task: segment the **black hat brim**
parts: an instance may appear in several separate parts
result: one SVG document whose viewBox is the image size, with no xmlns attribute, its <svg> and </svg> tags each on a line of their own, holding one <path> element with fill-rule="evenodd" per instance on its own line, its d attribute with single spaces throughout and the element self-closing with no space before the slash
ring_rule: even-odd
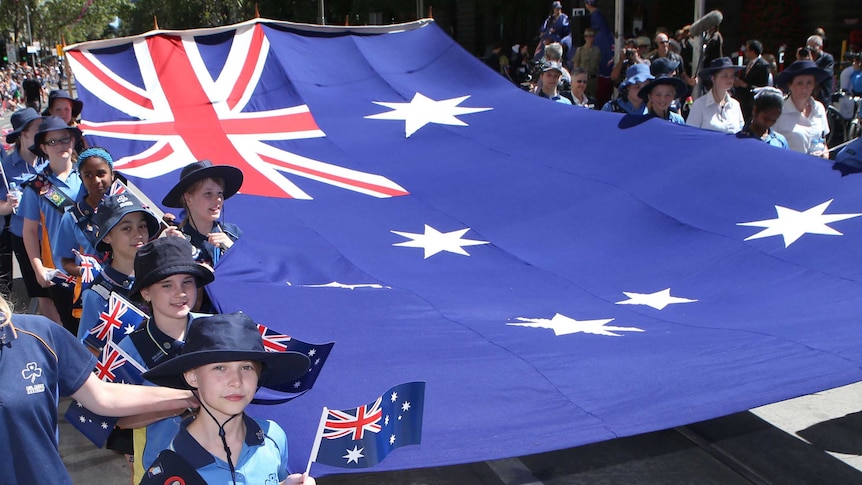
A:
<svg viewBox="0 0 862 485">
<path fill-rule="evenodd" d="M 705 68 L 698 72 L 698 78 L 704 79 L 711 78 L 716 72 L 727 69 L 731 69 L 737 71 L 745 69 L 745 66 L 741 66 L 731 65 L 732 66 L 711 67 Z"/>
<path fill-rule="evenodd" d="M 811 67 L 799 70 L 791 71 L 786 69 L 777 75 L 775 84 L 782 89 L 787 89 L 790 82 L 796 77 L 800 75 L 813 75 L 815 78 L 815 84 L 819 84 L 828 77 L 828 73 L 824 69 L 817 67 Z"/>
<path fill-rule="evenodd" d="M 162 201 L 163 206 L 174 208 L 183 208 L 182 201 L 182 196 L 193 183 L 206 178 L 221 179 L 224 183 L 224 200 L 228 199 L 237 193 L 241 187 L 243 182 L 243 174 L 241 170 L 235 167 L 224 165 L 213 165 L 195 171 L 180 179 L 174 187 L 165 196 Z"/>
<path fill-rule="evenodd" d="M 214 279 L 214 272 L 207 267 L 198 263 L 182 263 L 180 264 L 166 264 L 158 267 L 146 274 L 136 278 L 130 290 L 130 296 L 135 297 L 142 289 L 147 287 L 170 276 L 178 274 L 188 274 L 193 276 L 196 280 L 199 288 L 211 283 Z"/>
<path fill-rule="evenodd" d="M 283 352 L 212 350 L 204 350 L 185 354 L 181 354 L 156 366 L 143 374 L 144 378 L 157 385 L 179 389 L 195 389 L 184 380 L 183 372 L 208 364 L 220 362 L 249 361 L 261 362 L 264 366 L 258 382 L 259 387 L 280 387 L 284 384 L 298 379 L 308 372 L 310 365 L 310 360 L 306 355 L 293 351 Z"/>
</svg>

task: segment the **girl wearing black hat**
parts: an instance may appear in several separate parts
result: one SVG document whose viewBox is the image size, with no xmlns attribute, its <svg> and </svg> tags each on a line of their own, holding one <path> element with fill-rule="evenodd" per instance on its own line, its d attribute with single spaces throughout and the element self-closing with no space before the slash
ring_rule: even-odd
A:
<svg viewBox="0 0 862 485">
<path fill-rule="evenodd" d="M 643 100 L 647 102 L 648 115 L 660 118 L 676 124 L 686 124 L 681 115 L 670 110 L 671 105 L 674 99 L 681 97 L 685 93 L 686 87 L 684 82 L 677 78 L 669 76 L 659 76 L 653 80 L 639 91 L 639 95 Z"/>
<path fill-rule="evenodd" d="M 14 149 L 2 158 L 2 171 L 5 178 L 4 184 L 0 185 L 0 196 L 4 201 L 0 206 L 0 214 L 10 214 L 8 231 L 11 239 L 11 246 L 17 260 L 29 299 L 37 299 L 43 314 L 52 320 L 59 322 L 59 317 L 46 289 L 39 285 L 25 249 L 23 238 L 24 219 L 19 209 L 21 195 L 19 177 L 36 173 L 37 155 L 30 150 L 42 119 L 32 107 L 13 113 L 11 120 L 13 130 L 6 135 L 6 143 L 14 145 Z M 11 261 L 9 269 L 11 275 Z"/>
<path fill-rule="evenodd" d="M 159 385 L 192 390 L 200 402 L 201 410 L 195 418 L 184 421 L 169 449 L 161 453 L 141 485 L 166 483 L 165 478 L 177 476 L 185 483 L 279 483 L 312 485 L 316 480 L 303 474 L 288 474 L 288 443 L 284 430 L 274 421 L 249 418 L 244 411 L 260 387 L 276 386 L 295 380 L 308 372 L 309 358 L 298 352 L 266 352 L 256 325 L 250 317 L 240 312 L 200 318 L 191 322 L 186 343 L 179 355 L 144 374 L 145 378 Z M 188 470 L 171 468 L 171 461 L 182 463 Z"/>
<path fill-rule="evenodd" d="M 825 107 L 818 101 L 814 99 L 813 95 L 818 86 L 828 75 L 826 71 L 818 67 L 812 60 L 800 60 L 794 62 L 777 76 L 776 83 L 779 87 L 789 92 L 789 96 L 785 100 L 781 115 L 773 128 L 786 138 L 790 149 L 796 151 L 827 159 L 829 158 L 829 151 L 825 141 L 830 131 Z"/>
<path fill-rule="evenodd" d="M 731 133 L 736 133 L 744 127 L 744 116 L 739 102 L 731 96 L 729 92 L 733 85 L 737 72 L 744 67 L 734 65 L 729 57 L 722 57 L 712 61 L 709 67 L 702 69 L 698 74 L 698 79 L 711 81 L 712 87 L 704 95 L 697 98 L 692 105 L 687 119 L 686 124 L 709 130 Z"/>
<path fill-rule="evenodd" d="M 242 185 L 243 177 L 242 171 L 234 167 L 223 165 L 214 165 L 208 160 L 202 160 L 188 165 L 182 170 L 180 179 L 164 198 L 161 204 L 173 208 L 181 208 L 185 210 L 185 218 L 179 223 L 179 229 L 200 252 L 196 257 L 197 261 L 208 264 L 212 267 L 216 266 L 223 255 L 243 233 L 237 225 L 221 221 L 224 201 L 237 193 Z"/>
<path fill-rule="evenodd" d="M 119 346 L 133 359 L 148 369 L 152 368 L 177 356 L 184 343 L 187 329 L 192 320 L 200 315 L 190 313 L 197 300 L 198 289 L 213 281 L 214 275 L 210 268 L 195 261 L 192 257 L 193 248 L 184 237 L 162 237 L 139 247 L 134 260 L 135 280 L 129 292 L 131 298 L 141 297 L 149 308 L 151 317 L 120 342 Z M 161 450 L 167 447 L 179 428 L 180 418 L 176 413 L 121 419 L 117 425 L 124 428 L 134 428 L 134 483 L 139 483 L 145 469 L 151 464 Z"/>
<path fill-rule="evenodd" d="M 37 168 L 37 177 L 28 183 L 19 210 L 24 219 L 23 230 L 23 239 L 27 254 L 38 282 L 42 287 L 47 287 L 63 325 L 71 332 L 76 335 L 78 322 L 72 315 L 72 293 L 63 287 L 52 286 L 47 271 L 54 268 L 51 243 L 58 229 L 64 212 L 80 201 L 83 194 L 80 176 L 74 169 L 75 142 L 83 135 L 77 127 L 69 127 L 61 118 L 50 116 L 42 119 L 30 150 L 37 155 L 49 161 Z"/>
</svg>

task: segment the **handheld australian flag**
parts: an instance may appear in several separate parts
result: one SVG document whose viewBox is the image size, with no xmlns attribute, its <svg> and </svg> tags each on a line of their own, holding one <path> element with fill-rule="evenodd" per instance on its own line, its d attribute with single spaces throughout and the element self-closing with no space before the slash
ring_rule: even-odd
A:
<svg viewBox="0 0 862 485">
<path fill-rule="evenodd" d="M 258 328 L 261 335 L 265 350 L 269 352 L 280 352 L 291 351 L 301 353 L 309 357 L 310 366 L 306 374 L 296 380 L 286 382 L 279 386 L 259 389 L 255 396 L 254 404 L 268 405 L 285 403 L 300 396 L 312 388 L 335 343 L 331 342 L 320 344 L 308 343 L 287 335 L 282 334 L 259 323 Z"/>
<path fill-rule="evenodd" d="M 81 268 L 81 282 L 83 288 L 88 288 L 103 269 L 101 263 L 97 257 L 89 254 L 84 254 L 74 249 L 72 250 L 75 255 L 76 264 Z"/>
<path fill-rule="evenodd" d="M 116 292 L 112 292 L 105 305 L 105 309 L 100 313 L 98 323 L 88 332 L 83 342 L 100 351 L 108 342 L 118 343 L 124 337 L 134 331 L 137 326 L 147 318 L 146 314 Z"/>
<path fill-rule="evenodd" d="M 342 468 L 366 468 L 374 466 L 385 458 L 390 452 L 399 447 L 421 443 L 425 382 L 411 382 L 398 385 L 391 388 L 371 403 L 354 408 L 339 410 L 324 408 L 310 461 Z"/>
<path fill-rule="evenodd" d="M 128 384 L 139 384 L 143 382 L 142 374 L 144 370 L 134 359 L 129 357 L 117 344 L 109 341 L 102 350 L 94 372 L 99 379 L 104 381 Z M 64 416 L 74 427 L 98 447 L 103 447 L 107 439 L 117 422 L 119 418 L 101 416 L 91 411 L 78 402 L 73 400 Z"/>
</svg>

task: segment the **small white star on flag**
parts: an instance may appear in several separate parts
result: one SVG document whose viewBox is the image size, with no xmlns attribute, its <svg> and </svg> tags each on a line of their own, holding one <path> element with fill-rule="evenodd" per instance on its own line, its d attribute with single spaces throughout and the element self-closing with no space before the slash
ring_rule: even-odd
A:
<svg viewBox="0 0 862 485">
<path fill-rule="evenodd" d="M 740 226 L 762 227 L 766 229 L 744 239 L 749 240 L 781 235 L 784 239 L 785 249 L 805 234 L 838 235 L 844 235 L 827 224 L 860 216 L 860 213 L 831 214 L 824 214 L 825 210 L 834 201 L 831 199 L 823 203 L 802 212 L 776 205 L 777 218 L 757 221 L 736 223 Z"/>
<path fill-rule="evenodd" d="M 616 304 L 635 305 L 645 305 L 660 310 L 671 304 L 687 303 L 696 302 L 698 300 L 676 297 L 670 295 L 670 288 L 667 289 L 652 293 L 646 294 L 631 292 L 622 292 L 630 299 L 616 302 Z"/>
<path fill-rule="evenodd" d="M 417 131 L 429 123 L 457 126 L 469 126 L 456 116 L 491 110 L 493 108 L 479 108 L 459 107 L 458 105 L 470 97 L 469 95 L 460 97 L 436 101 L 417 92 L 410 102 L 373 102 L 378 105 L 390 108 L 392 111 L 366 116 L 366 119 L 405 120 L 405 135 L 407 139 Z"/>
<path fill-rule="evenodd" d="M 605 325 L 615 319 L 611 319 L 589 320 L 580 321 L 558 313 L 551 319 L 517 317 L 516 320 L 525 323 L 508 323 L 506 325 L 536 328 L 546 328 L 554 330 L 555 335 L 558 336 L 576 333 L 586 333 L 607 336 L 622 336 L 616 331 L 637 332 L 643 332 L 644 330 L 634 327 L 627 327 L 607 326 Z"/>
</svg>

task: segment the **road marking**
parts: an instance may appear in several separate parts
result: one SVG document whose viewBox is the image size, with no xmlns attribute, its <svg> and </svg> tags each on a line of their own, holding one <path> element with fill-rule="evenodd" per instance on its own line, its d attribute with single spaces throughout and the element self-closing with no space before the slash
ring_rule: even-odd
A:
<svg viewBox="0 0 862 485">
<path fill-rule="evenodd" d="M 531 471 L 519 458 L 510 458 L 501 460 L 487 461 L 486 463 L 504 484 L 533 485 L 545 485 L 540 481 L 536 480 Z"/>
</svg>

